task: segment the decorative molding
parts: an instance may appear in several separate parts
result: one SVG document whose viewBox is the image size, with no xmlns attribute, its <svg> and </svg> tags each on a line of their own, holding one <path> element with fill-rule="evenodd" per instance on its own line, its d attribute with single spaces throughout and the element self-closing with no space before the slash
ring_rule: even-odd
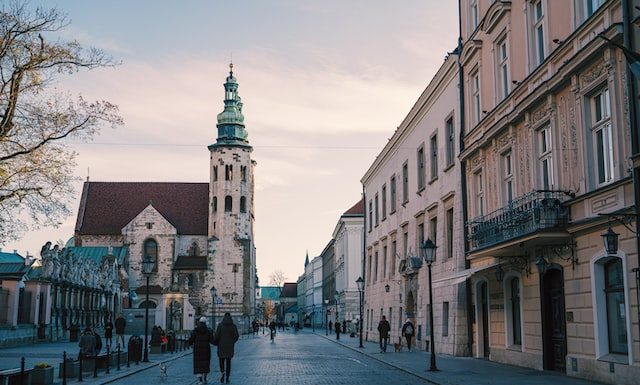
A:
<svg viewBox="0 0 640 385">
<path fill-rule="evenodd" d="M 478 169 L 483 167 L 485 163 L 485 157 L 482 155 L 478 154 L 478 155 L 470 160 L 471 170 L 475 172 Z"/>
<path fill-rule="evenodd" d="M 605 71 L 605 67 L 604 63 L 600 63 L 592 68 L 581 75 L 581 80 L 582 88 L 586 88 L 601 78 Z"/>
<path fill-rule="evenodd" d="M 460 57 L 461 62 L 466 65 L 471 58 L 481 49 L 482 45 L 482 40 L 469 40 L 465 45 L 462 50 Z"/>
<path fill-rule="evenodd" d="M 487 12 L 485 18 L 485 22 L 482 29 L 485 33 L 489 34 L 510 11 L 511 9 L 511 1 L 494 1 L 493 3 Z"/>
</svg>

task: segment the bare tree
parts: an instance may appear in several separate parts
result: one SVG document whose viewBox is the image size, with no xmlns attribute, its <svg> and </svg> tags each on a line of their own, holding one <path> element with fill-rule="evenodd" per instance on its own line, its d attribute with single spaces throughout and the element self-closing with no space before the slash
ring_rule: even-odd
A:
<svg viewBox="0 0 640 385">
<path fill-rule="evenodd" d="M 270 285 L 275 286 L 282 287 L 285 282 L 286 282 L 287 278 L 281 270 L 275 270 L 269 277 L 270 281 Z"/>
<path fill-rule="evenodd" d="M 62 219 L 70 214 L 69 202 L 74 193 L 73 182 L 78 179 L 74 176 L 75 154 L 68 146 L 68 139 L 81 141 L 91 139 L 102 125 L 114 127 L 123 123 L 116 106 L 107 101 L 86 101 L 80 96 L 73 96 L 56 88 L 57 81 L 61 76 L 73 74 L 79 70 L 113 66 L 117 64 L 101 50 L 94 48 L 83 48 L 77 41 L 63 41 L 55 35 L 68 25 L 67 17 L 56 9 L 30 8 L 26 0 L 14 0 L 0 4 L 0 243 L 18 238 L 25 229 L 43 226 L 58 225 Z"/>
</svg>

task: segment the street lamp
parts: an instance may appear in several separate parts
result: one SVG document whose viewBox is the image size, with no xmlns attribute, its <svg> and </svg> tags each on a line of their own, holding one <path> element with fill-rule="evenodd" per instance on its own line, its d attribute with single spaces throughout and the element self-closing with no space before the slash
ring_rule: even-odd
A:
<svg viewBox="0 0 640 385">
<path fill-rule="evenodd" d="M 149 316 L 149 282 L 150 276 L 154 269 L 155 261 L 148 255 L 143 258 L 142 267 L 143 273 L 146 278 L 146 290 L 145 313 L 145 343 L 144 351 L 143 362 L 149 362 L 148 357 L 148 322 Z"/>
<path fill-rule="evenodd" d="M 326 334 L 324 335 L 328 336 L 329 331 L 328 322 L 328 318 L 329 310 L 328 308 L 329 300 L 327 299 L 324 300 L 325 308 L 325 324 Z"/>
<path fill-rule="evenodd" d="M 618 246 L 618 240 L 619 234 L 616 233 L 609 227 L 607 232 L 601 235 L 603 238 L 604 243 L 607 254 L 617 254 Z"/>
<path fill-rule="evenodd" d="M 430 336 L 430 349 L 431 353 L 430 360 L 430 366 L 429 371 L 438 371 L 436 366 L 435 347 L 434 335 L 433 312 L 434 306 L 433 306 L 432 273 L 431 268 L 432 264 L 435 260 L 435 253 L 437 246 L 428 238 L 420 247 L 423 258 L 427 264 L 428 268 L 429 292 L 429 302 L 431 308 L 429 314 Z"/>
<path fill-rule="evenodd" d="M 358 328 L 359 326 L 359 347 L 363 349 L 363 330 L 362 332 L 363 326 L 363 301 L 364 285 L 364 281 L 362 277 L 358 277 L 356 281 L 357 286 L 359 293 L 359 315 L 360 315 Z"/>
<path fill-rule="evenodd" d="M 210 292 L 212 299 L 212 330 L 215 330 L 215 306 L 217 289 L 213 286 L 210 288 Z"/>
</svg>

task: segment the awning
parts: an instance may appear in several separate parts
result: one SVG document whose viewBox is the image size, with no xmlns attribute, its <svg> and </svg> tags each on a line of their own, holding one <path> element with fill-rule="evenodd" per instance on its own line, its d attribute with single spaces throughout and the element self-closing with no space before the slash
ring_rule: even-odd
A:
<svg viewBox="0 0 640 385">
<path fill-rule="evenodd" d="M 497 266 L 500 262 L 496 262 L 491 264 L 463 270 L 455 273 L 447 277 L 433 280 L 433 288 L 439 288 L 439 287 L 456 285 L 464 282 L 473 275 Z"/>
</svg>

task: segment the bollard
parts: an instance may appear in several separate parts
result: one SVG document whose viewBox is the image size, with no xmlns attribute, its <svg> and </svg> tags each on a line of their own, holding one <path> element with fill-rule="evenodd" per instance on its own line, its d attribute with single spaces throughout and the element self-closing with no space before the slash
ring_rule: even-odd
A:
<svg viewBox="0 0 640 385">
<path fill-rule="evenodd" d="M 83 355 L 81 352 L 78 359 L 79 363 L 78 383 L 79 382 L 83 382 L 83 369 L 82 365 L 83 359 Z"/>
<path fill-rule="evenodd" d="M 97 353 L 95 353 L 94 356 L 94 364 L 93 377 L 96 378 L 97 378 L 97 374 L 98 358 Z"/>
<path fill-rule="evenodd" d="M 110 374 L 110 358 L 111 354 L 110 351 L 110 347 L 111 346 L 107 345 L 107 359 L 106 374 Z"/>
<path fill-rule="evenodd" d="M 25 361 L 25 359 L 23 356 L 21 359 L 21 363 L 20 380 L 20 385 L 25 385 L 24 382 Z"/>
<path fill-rule="evenodd" d="M 120 347 L 119 345 L 117 348 L 117 370 L 119 371 L 121 370 L 120 363 L 120 358 L 121 354 Z"/>
<path fill-rule="evenodd" d="M 128 348 L 127 353 L 127 360 L 126 367 L 129 368 L 130 366 L 129 350 Z"/>
<path fill-rule="evenodd" d="M 62 370 L 62 385 L 67 385 L 66 372 L 66 368 L 67 356 L 66 351 L 63 351 L 63 358 L 61 372 Z"/>
</svg>

